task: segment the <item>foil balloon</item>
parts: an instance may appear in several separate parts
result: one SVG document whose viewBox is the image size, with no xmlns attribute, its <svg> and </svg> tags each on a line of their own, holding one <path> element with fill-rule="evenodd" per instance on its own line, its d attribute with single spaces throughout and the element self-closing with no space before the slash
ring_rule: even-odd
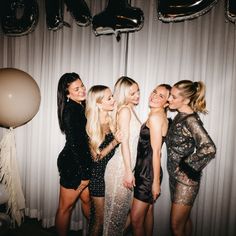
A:
<svg viewBox="0 0 236 236">
<path fill-rule="evenodd" d="M 226 16 L 231 22 L 235 23 L 236 21 L 236 1 L 234 0 L 227 0 L 226 5 Z"/>
<path fill-rule="evenodd" d="M 2 0 L 1 3 L 1 18 L 2 30 L 5 35 L 10 36 L 20 36 L 25 35 L 33 31 L 35 28 L 38 22 L 39 13 L 38 4 L 36 0 Z"/>
<path fill-rule="evenodd" d="M 109 0 L 106 9 L 100 13 L 94 16 L 92 21 L 93 27 L 94 32 L 96 36 L 106 34 L 113 34 L 113 33 L 117 35 L 120 33 L 125 32 L 131 32 L 140 30 L 142 28 L 144 20 L 144 16 L 143 12 L 140 8 L 132 7 L 128 4 L 127 0 Z"/>
<path fill-rule="evenodd" d="M 90 11 L 85 1 L 83 0 L 65 0 L 65 2 L 67 6 L 68 9 L 75 20 L 77 25 L 82 26 L 88 26 L 91 22 L 92 19 Z"/>
<path fill-rule="evenodd" d="M 34 117 L 37 112 L 39 108 L 40 102 L 40 91 L 38 86 L 34 79 L 30 75 L 23 71 L 17 69 L 11 68 L 4 68 L 0 70 L 0 126 L 7 128 L 14 128 L 22 125 L 26 123 Z"/>
<path fill-rule="evenodd" d="M 64 24 L 63 17 L 64 5 L 63 0 L 45 0 L 46 19 L 47 26 L 49 30 L 57 30 L 61 28 Z"/>
<path fill-rule="evenodd" d="M 164 22 L 177 22 L 185 20 L 193 19 L 202 15 L 209 11 L 212 7 L 216 4 L 217 0 L 157 0 L 157 5 L 158 19 Z"/>
</svg>

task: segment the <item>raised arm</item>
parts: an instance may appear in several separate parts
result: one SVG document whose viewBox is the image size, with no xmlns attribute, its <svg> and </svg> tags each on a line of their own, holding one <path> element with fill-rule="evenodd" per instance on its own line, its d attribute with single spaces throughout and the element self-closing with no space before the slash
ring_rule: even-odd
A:
<svg viewBox="0 0 236 236">
<path fill-rule="evenodd" d="M 158 197 L 161 191 L 160 185 L 160 181 L 161 159 L 162 138 L 162 130 L 163 118 L 161 117 L 157 114 L 154 114 L 149 117 L 148 123 L 150 131 L 150 138 L 152 150 L 153 170 L 153 177 L 152 192 L 153 198 L 155 201 Z"/>
<path fill-rule="evenodd" d="M 129 130 L 130 132 L 130 126 L 131 112 L 129 108 L 128 107 L 125 107 L 121 108 L 118 114 L 118 128 L 122 134 L 122 138 L 121 147 L 122 156 L 125 168 L 125 171 L 123 183 L 126 188 L 130 188 L 131 189 L 135 184 L 134 176 L 132 172 L 131 165 L 131 156 L 129 144 L 129 139 L 130 135 Z"/>
</svg>

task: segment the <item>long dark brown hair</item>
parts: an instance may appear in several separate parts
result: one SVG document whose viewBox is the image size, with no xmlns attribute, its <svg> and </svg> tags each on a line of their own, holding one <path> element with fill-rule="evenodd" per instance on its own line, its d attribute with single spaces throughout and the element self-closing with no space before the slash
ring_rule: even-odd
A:
<svg viewBox="0 0 236 236">
<path fill-rule="evenodd" d="M 77 73 L 73 72 L 71 73 L 67 73 L 63 74 L 59 80 L 58 84 L 57 93 L 57 112 L 58 116 L 59 126 L 63 134 L 65 131 L 64 122 L 62 116 L 63 116 L 63 112 L 65 107 L 65 103 L 67 102 L 67 96 L 69 93 L 68 88 L 72 82 L 73 82 L 79 79 L 80 80 L 81 80 L 80 76 Z"/>
</svg>

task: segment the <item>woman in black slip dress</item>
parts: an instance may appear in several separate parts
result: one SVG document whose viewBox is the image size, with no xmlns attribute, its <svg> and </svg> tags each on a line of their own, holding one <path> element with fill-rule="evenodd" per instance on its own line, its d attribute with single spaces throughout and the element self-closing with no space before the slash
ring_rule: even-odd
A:
<svg viewBox="0 0 236 236">
<path fill-rule="evenodd" d="M 168 127 L 168 121 L 165 109 L 168 105 L 168 98 L 170 94 L 171 86 L 166 84 L 161 84 L 154 89 L 151 94 L 149 100 L 150 113 L 146 122 L 142 125 L 140 133 L 135 171 L 135 177 L 134 198 L 131 211 L 131 219 L 133 231 L 133 235 L 138 236 L 149 236 L 153 235 L 153 204 L 160 195 L 161 190 L 160 186 L 162 177 L 161 160 L 161 150 L 163 142 L 163 137 L 166 135 Z"/>
<path fill-rule="evenodd" d="M 89 90 L 86 105 L 86 110 L 87 124 L 86 129 L 89 137 L 92 156 L 91 175 L 89 188 L 90 192 L 91 200 L 91 209 L 89 227 L 89 236 L 98 236 L 102 235 L 103 229 L 104 204 L 105 188 L 105 183 L 104 176 L 107 163 L 111 159 L 115 152 L 115 150 L 118 146 L 120 141 L 120 137 L 119 133 L 113 135 L 112 121 L 109 112 L 113 110 L 115 101 L 114 100 L 111 91 L 108 87 L 101 85 L 95 85 Z"/>
<path fill-rule="evenodd" d="M 66 137 L 66 142 L 64 148 L 60 153 L 57 160 L 57 164 L 60 177 L 60 188 L 59 203 L 56 215 L 55 222 L 58 236 L 67 236 L 72 210 L 78 198 L 81 200 L 82 211 L 88 220 L 90 209 L 90 200 L 88 186 L 90 175 L 90 168 L 91 156 L 89 148 L 88 139 L 85 128 L 86 122 L 84 104 L 86 96 L 86 90 L 84 85 L 78 74 L 74 73 L 65 73 L 60 79 L 58 83 L 57 98 L 58 118 L 61 131 Z"/>
</svg>

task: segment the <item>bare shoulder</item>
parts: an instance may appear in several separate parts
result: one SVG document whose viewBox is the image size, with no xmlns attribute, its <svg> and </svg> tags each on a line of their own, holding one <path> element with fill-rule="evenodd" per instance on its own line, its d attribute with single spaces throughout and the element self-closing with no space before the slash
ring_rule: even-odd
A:
<svg viewBox="0 0 236 236">
<path fill-rule="evenodd" d="M 121 117 L 127 117 L 127 118 L 131 116 L 131 112 L 129 107 L 125 106 L 124 106 L 120 108 L 118 112 L 118 116 Z"/>
<path fill-rule="evenodd" d="M 154 112 L 149 114 L 149 118 L 148 119 L 150 123 L 154 123 L 159 122 L 157 123 L 162 123 L 167 119 L 166 116 L 161 113 L 157 112 Z"/>
</svg>

